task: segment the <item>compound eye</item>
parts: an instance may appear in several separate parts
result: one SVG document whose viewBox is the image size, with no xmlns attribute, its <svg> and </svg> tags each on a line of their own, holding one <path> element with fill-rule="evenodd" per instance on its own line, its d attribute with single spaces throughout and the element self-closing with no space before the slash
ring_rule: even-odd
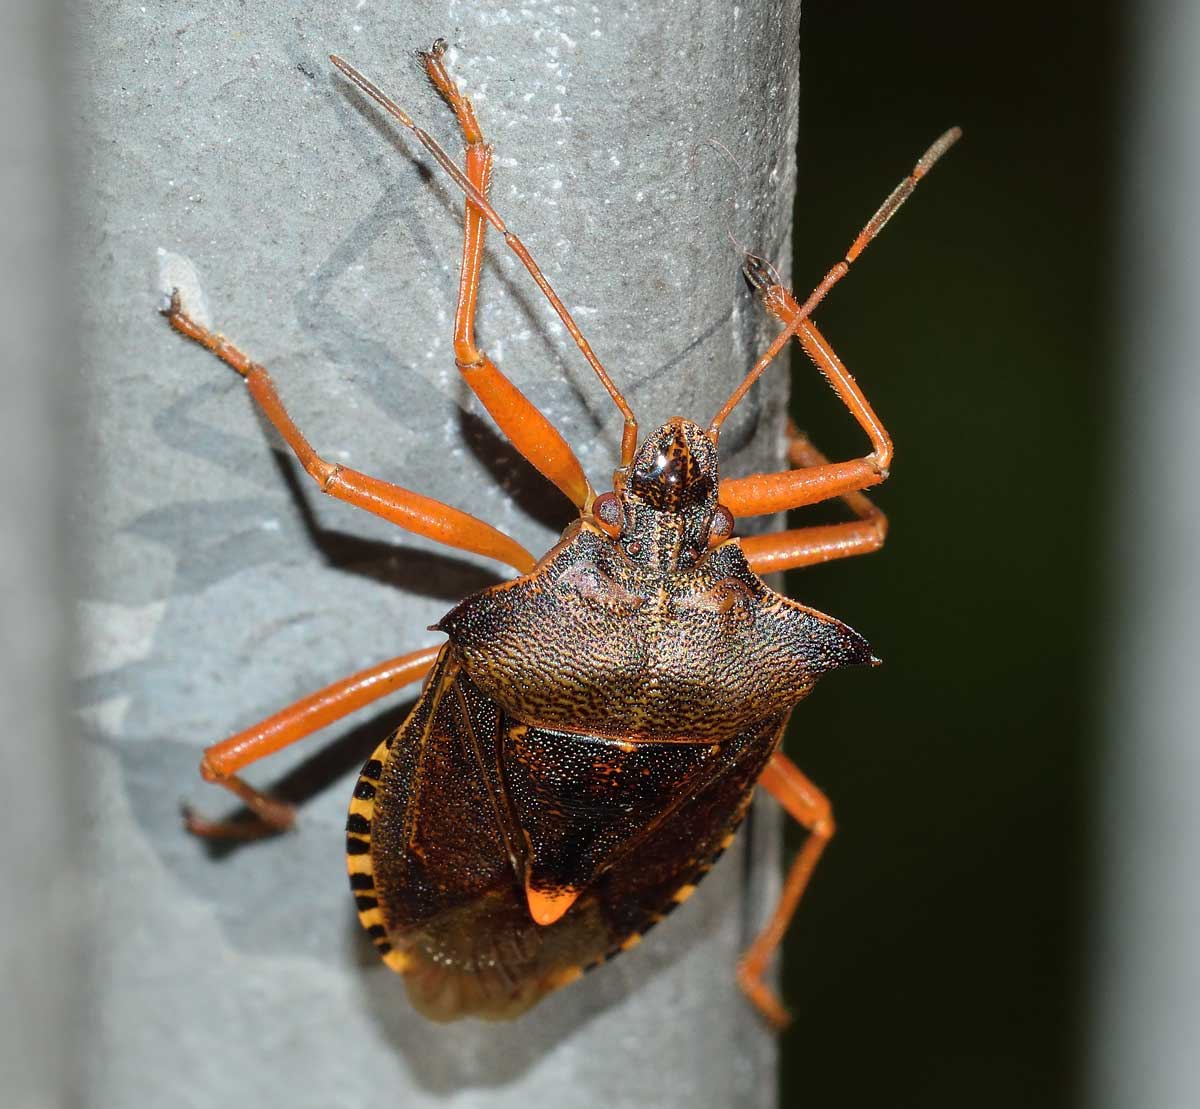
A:
<svg viewBox="0 0 1200 1109">
<path fill-rule="evenodd" d="M 732 535 L 734 527 L 734 518 L 731 512 L 724 505 L 718 505 L 710 524 L 708 539 L 708 544 L 710 548 L 717 546 Z"/>
<path fill-rule="evenodd" d="M 623 512 L 620 499 L 616 493 L 609 491 L 596 498 L 592 507 L 593 516 L 603 531 L 614 539 L 620 536 Z"/>
</svg>

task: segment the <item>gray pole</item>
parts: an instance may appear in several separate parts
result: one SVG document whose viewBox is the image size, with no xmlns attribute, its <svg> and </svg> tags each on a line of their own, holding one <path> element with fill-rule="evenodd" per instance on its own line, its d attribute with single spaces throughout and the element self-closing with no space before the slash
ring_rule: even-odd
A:
<svg viewBox="0 0 1200 1109">
<path fill-rule="evenodd" d="M 494 581 L 495 566 L 446 551 L 325 498 L 273 444 L 232 372 L 172 334 L 156 314 L 165 286 L 181 285 L 217 326 L 270 368 L 297 423 L 323 455 L 476 513 L 540 552 L 568 520 L 568 505 L 502 443 L 456 376 L 450 343 L 463 202 L 409 137 L 397 133 L 330 69 L 327 53 L 344 55 L 458 152 L 454 123 L 412 57 L 439 35 L 497 153 L 492 202 L 529 247 L 648 429 L 675 413 L 708 420 L 775 329 L 746 294 L 727 234 L 788 266 L 798 91 L 797 0 L 588 5 L 216 3 L 195 9 L 165 4 L 77 6 L 85 90 L 79 133 L 88 153 L 80 228 L 91 486 L 78 509 L 90 561 L 83 606 L 93 873 L 86 1083 L 92 1104 L 107 1107 L 161 1104 L 320 1107 L 376 1102 L 416 1106 L 768 1106 L 774 1103 L 774 1044 L 733 984 L 733 966 L 774 888 L 774 836 L 754 828 L 765 869 L 748 888 L 744 854 L 723 861 L 695 898 L 641 946 L 509 1025 L 430 1025 L 415 1015 L 360 933 L 345 886 L 341 829 L 354 771 L 395 720 L 397 704 L 370 709 L 246 775 L 304 800 L 295 833 L 243 848 L 211 850 L 180 831 L 179 800 L 218 815 L 230 805 L 194 774 L 200 749 L 350 671 L 441 638 L 425 630 L 460 596 Z M 619 439 L 618 415 L 525 273 L 492 236 L 482 295 L 479 342 L 563 431 L 598 486 L 607 489 Z M 787 375 L 782 365 L 726 427 L 728 473 L 778 466 Z"/>
<path fill-rule="evenodd" d="M 1197 585 L 1197 552 L 1200 548 L 1200 498 L 1195 479 L 1196 422 L 1200 417 L 1200 229 L 1195 200 L 1200 187 L 1200 76 L 1195 63 L 1200 11 L 1185 0 L 1158 0 L 1138 7 L 1133 27 L 1135 94 L 1125 153 L 1120 269 L 1116 288 L 1123 375 L 1111 468 L 1116 491 L 1113 647 L 1108 658 L 1107 755 L 1101 813 L 1103 883 L 1095 975 L 1091 1105 L 1105 1109 L 1137 1105 L 1183 1109 L 1200 1101 L 1200 885 L 1197 881 L 1200 819 L 1196 797 L 1200 771 L 1200 589 Z"/>
<path fill-rule="evenodd" d="M 66 65 L 54 47 L 59 5 L 25 0 L 0 8 L 0 35 L 9 46 L 9 61 L 0 71 L 0 150 L 4 150 L 0 187 L 0 333 L 4 334 L 0 410 L 0 438 L 10 469 L 0 488 L 0 1104 L 17 1109 L 48 1109 L 72 1101 L 75 1021 L 81 967 L 78 957 L 80 894 L 77 743 L 65 710 L 68 611 L 62 492 L 74 439 L 62 422 L 63 400 L 74 384 L 65 318 L 71 317 L 70 291 L 64 282 L 64 157 L 53 125 L 70 106 L 61 91 Z"/>
</svg>

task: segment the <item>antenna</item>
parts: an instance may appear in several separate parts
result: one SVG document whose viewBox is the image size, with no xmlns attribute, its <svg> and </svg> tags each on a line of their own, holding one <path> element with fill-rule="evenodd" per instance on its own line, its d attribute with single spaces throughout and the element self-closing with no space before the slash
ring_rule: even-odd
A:
<svg viewBox="0 0 1200 1109">
<path fill-rule="evenodd" d="M 593 370 L 620 410 L 625 422 L 622 438 L 622 466 L 629 466 L 636 450 L 637 423 L 632 410 L 609 376 L 568 311 L 519 237 L 511 231 L 481 191 L 474 186 L 445 150 L 398 105 L 352 65 L 336 55 L 330 55 L 330 61 L 358 88 L 407 129 L 413 133 L 476 208 L 503 237 L 506 244 L 520 260 L 552 306 Z"/>
<path fill-rule="evenodd" d="M 829 270 L 825 277 L 801 306 L 794 317 L 755 364 L 714 418 L 707 431 L 715 440 L 724 421 L 784 346 L 796 333 L 833 286 L 845 276 L 853 263 L 879 233 L 941 156 L 962 136 L 961 128 L 952 127 L 941 135 L 918 160 L 911 173 L 896 186 L 867 223 L 851 245 L 844 258 Z M 748 256 L 748 264 L 766 264 L 753 256 Z"/>
</svg>

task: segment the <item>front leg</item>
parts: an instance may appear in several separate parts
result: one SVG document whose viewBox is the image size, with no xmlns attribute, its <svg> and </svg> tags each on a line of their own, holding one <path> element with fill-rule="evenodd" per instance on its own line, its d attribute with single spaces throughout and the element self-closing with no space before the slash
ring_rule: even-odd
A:
<svg viewBox="0 0 1200 1109">
<path fill-rule="evenodd" d="M 720 482 L 720 500 L 737 517 L 771 514 L 847 495 L 885 481 L 893 455 L 892 440 L 855 380 L 811 320 L 800 317 L 801 308 L 790 291 L 781 285 L 772 283 L 769 272 L 753 259 L 745 267 L 748 276 L 756 285 L 767 308 L 788 326 L 780 335 L 787 335 L 792 328 L 802 347 L 866 433 L 873 449 L 865 457 L 844 462 L 808 466 L 772 474 L 757 474 Z"/>
<path fill-rule="evenodd" d="M 710 424 L 709 433 L 715 440 L 724 421 L 794 335 L 870 436 L 874 450 L 879 455 L 878 464 L 885 476 L 890 454 L 890 442 L 861 393 L 812 323 L 810 317 L 817 306 L 887 223 L 937 161 L 962 136 L 959 128 L 951 128 L 938 138 L 916 163 L 913 169 L 892 191 L 861 231 L 841 261 L 835 264 L 803 304 L 798 304 L 768 262 L 748 254 L 743 269 L 746 277 L 761 295 L 767 308 L 785 324 L 784 328 L 750 370 Z"/>
<path fill-rule="evenodd" d="M 481 209 L 468 197 L 465 204 L 462 258 L 454 328 L 454 348 L 456 364 L 465 381 L 518 452 L 583 511 L 588 511 L 595 496 L 579 461 L 559 431 L 475 343 L 475 322 L 487 224 Z M 420 54 L 428 76 L 453 110 L 464 137 L 466 178 L 483 197 L 489 192 L 493 165 L 493 148 L 485 141 L 470 99 L 462 94 L 444 64 L 445 42 L 439 39 L 429 51 Z"/>
</svg>

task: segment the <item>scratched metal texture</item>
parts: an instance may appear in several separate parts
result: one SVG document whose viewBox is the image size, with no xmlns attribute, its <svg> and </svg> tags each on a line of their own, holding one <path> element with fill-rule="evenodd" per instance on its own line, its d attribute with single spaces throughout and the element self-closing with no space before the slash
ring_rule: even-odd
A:
<svg viewBox="0 0 1200 1109">
<path fill-rule="evenodd" d="M 733 984 L 733 965 L 777 887 L 776 815 L 767 805 L 694 898 L 642 945 L 510 1025 L 424 1023 L 360 933 L 344 878 L 342 823 L 355 771 L 407 702 L 398 696 L 251 770 L 247 777 L 301 801 L 297 830 L 267 843 L 213 848 L 181 832 L 180 802 L 218 815 L 232 804 L 195 776 L 201 747 L 360 667 L 440 640 L 428 627 L 461 596 L 498 580 L 497 566 L 442 549 L 321 496 L 264 425 L 230 370 L 172 333 L 156 312 L 169 285 L 271 370 L 296 421 L 323 455 L 476 513 L 540 552 L 569 520 L 569 506 L 502 442 L 456 375 L 450 344 L 462 201 L 424 155 L 333 72 L 326 54 L 347 56 L 457 151 L 455 128 L 412 55 L 440 35 L 497 151 L 493 203 L 527 243 L 648 429 L 675 413 L 707 421 L 774 331 L 746 291 L 729 235 L 788 270 L 799 76 L 797 0 L 587 3 L 129 3 L 74 5 L 77 297 L 86 426 L 76 450 L 86 469 L 72 510 L 83 571 L 79 671 L 87 848 L 76 902 L 88 940 L 82 1086 L 92 1106 L 336 1106 L 377 1102 L 421 1106 L 773 1106 L 775 1047 Z M 566 434 L 596 485 L 607 488 L 621 429 L 616 411 L 523 270 L 493 237 L 483 279 L 480 343 Z M 723 435 L 726 473 L 769 469 L 779 464 L 787 377 L 781 366 L 745 402 Z"/>
</svg>

